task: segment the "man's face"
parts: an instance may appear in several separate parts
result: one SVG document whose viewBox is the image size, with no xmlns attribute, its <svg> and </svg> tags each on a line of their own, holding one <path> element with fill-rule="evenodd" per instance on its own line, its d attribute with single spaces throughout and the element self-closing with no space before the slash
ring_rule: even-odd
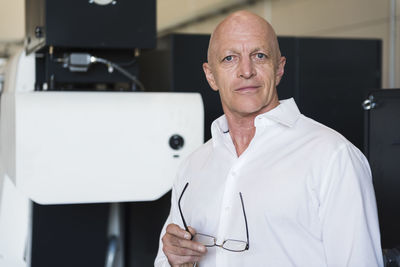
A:
<svg viewBox="0 0 400 267">
<path fill-rule="evenodd" d="M 231 24 L 216 32 L 213 38 L 214 43 L 210 46 L 209 63 L 204 63 L 203 67 L 208 81 L 212 88 L 220 93 L 222 104 L 225 114 L 243 117 L 250 115 L 257 115 L 265 112 L 273 108 L 279 104 L 276 90 L 276 86 L 279 82 L 282 76 L 285 62 L 285 58 L 281 57 L 277 48 L 271 40 L 271 34 L 265 26 L 258 23 L 238 23 Z"/>
</svg>

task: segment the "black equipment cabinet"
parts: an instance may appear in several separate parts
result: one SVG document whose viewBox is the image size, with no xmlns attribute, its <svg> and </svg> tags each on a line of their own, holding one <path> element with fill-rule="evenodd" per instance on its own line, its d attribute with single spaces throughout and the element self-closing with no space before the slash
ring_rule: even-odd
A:
<svg viewBox="0 0 400 267">
<path fill-rule="evenodd" d="M 41 205 L 33 203 L 32 212 L 32 240 L 31 267 L 68 267 L 72 266 L 77 267 L 84 267 L 91 266 L 96 267 L 104 266 L 107 249 L 107 232 L 109 213 L 109 204 L 85 204 L 63 205 Z"/>
<path fill-rule="evenodd" d="M 133 0 L 116 0 L 104 5 L 95 4 L 98 1 L 64 0 L 25 0 L 26 6 L 26 43 L 28 51 L 34 51 L 44 46 L 49 46 L 71 48 L 114 49 L 154 48 L 156 44 L 156 0 L 150 0 L 143 1 Z"/>
<path fill-rule="evenodd" d="M 104 267 L 109 247 L 108 231 L 110 220 L 110 203 L 84 204 L 44 205 L 33 203 L 32 212 L 32 236 L 31 267 L 89 267 Z M 125 253 L 123 267 L 134 267 L 153 266 L 155 258 L 157 254 L 161 230 L 170 210 L 171 192 L 167 192 L 162 198 L 153 201 L 141 202 L 132 202 L 120 203 L 124 216 L 122 217 L 124 228 L 123 246 Z"/>
<path fill-rule="evenodd" d="M 157 254 L 159 243 L 160 233 L 169 213 L 171 204 L 171 191 L 170 191 L 162 197 L 154 201 L 142 202 L 134 202 L 124 203 L 126 232 L 125 235 L 125 267 L 138 267 L 153 266 Z"/>
<path fill-rule="evenodd" d="M 366 121 L 365 134 L 365 151 L 370 163 L 373 177 L 374 185 L 377 201 L 380 225 L 381 231 L 382 247 L 386 249 L 390 249 L 400 245 L 400 89 L 388 89 L 386 90 L 372 91 L 369 96 L 365 114 Z"/>
<path fill-rule="evenodd" d="M 297 85 L 295 98 L 302 113 L 338 131 L 361 150 L 363 150 L 363 134 L 364 128 L 363 121 L 363 110 L 361 104 L 370 90 L 381 88 L 381 41 L 377 40 L 347 39 L 323 39 L 301 38 L 295 41 L 296 57 L 295 61 L 297 65 L 296 72 Z M 293 63 L 289 59 L 288 64 Z"/>
<path fill-rule="evenodd" d="M 130 91 L 136 87 L 129 78 L 105 64 L 91 64 L 86 70 L 72 71 L 68 68 L 71 53 L 83 53 L 110 61 L 123 67 L 127 72 L 136 77 L 139 71 L 136 62 L 139 49 L 151 49 L 156 47 L 156 0 L 141 1 L 137 0 L 111 0 L 107 1 L 89 0 L 85 1 L 75 0 L 25 0 L 26 40 L 25 46 L 28 53 L 35 52 L 36 62 L 36 77 L 35 90 L 82 91 L 100 90 L 105 91 Z"/>
<path fill-rule="evenodd" d="M 363 111 L 361 105 L 368 92 L 373 89 L 381 88 L 381 41 L 374 39 L 346 39 L 278 37 L 282 55 L 286 57 L 285 73 L 278 87 L 279 99 L 294 98 L 302 113 L 338 131 L 363 151 Z M 140 79 L 148 89 L 157 91 L 161 90 L 183 92 L 189 91 L 200 92 L 203 98 L 205 113 L 205 141 L 211 137 L 210 128 L 211 122 L 223 113 L 220 102 L 219 95 L 210 88 L 203 73 L 202 65 L 207 59 L 207 49 L 210 35 L 186 34 L 172 34 L 159 39 L 157 50 L 144 52 L 140 60 Z"/>
</svg>

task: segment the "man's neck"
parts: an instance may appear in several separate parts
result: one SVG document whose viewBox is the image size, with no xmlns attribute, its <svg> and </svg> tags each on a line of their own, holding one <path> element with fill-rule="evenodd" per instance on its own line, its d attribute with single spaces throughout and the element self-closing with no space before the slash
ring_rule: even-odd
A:
<svg viewBox="0 0 400 267">
<path fill-rule="evenodd" d="M 255 116 L 251 116 L 243 118 L 238 118 L 228 114 L 226 114 L 227 121 L 229 126 L 229 132 L 236 150 L 237 155 L 238 157 L 246 150 L 254 136 L 256 128 L 255 129 L 254 122 Z"/>
<path fill-rule="evenodd" d="M 279 105 L 278 100 L 277 103 L 265 109 L 264 111 L 252 114 L 248 114 L 247 116 L 239 116 L 241 115 L 225 112 L 225 115 L 228 123 L 229 131 L 231 137 L 238 157 L 247 149 L 255 134 L 256 130 L 254 123 L 256 116 L 264 113 L 269 111 Z"/>
</svg>

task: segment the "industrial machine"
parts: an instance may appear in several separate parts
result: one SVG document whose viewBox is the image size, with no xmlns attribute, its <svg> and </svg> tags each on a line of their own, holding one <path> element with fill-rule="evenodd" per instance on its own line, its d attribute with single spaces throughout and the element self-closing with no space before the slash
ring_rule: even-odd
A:
<svg viewBox="0 0 400 267">
<path fill-rule="evenodd" d="M 155 48 L 155 1 L 115 1 L 104 0 L 76 1 L 26 0 L 26 38 L 25 49 L 14 56 L 8 63 L 1 97 L 0 128 L 1 139 L 0 156 L 0 267 L 93 266 L 119 267 L 130 266 L 147 266 L 153 255 L 146 252 L 144 235 L 158 237 L 169 203 L 167 194 L 172 185 L 178 165 L 192 151 L 203 142 L 203 106 L 200 94 L 190 93 L 147 92 L 145 86 L 137 79 L 140 69 L 136 62 L 141 50 Z M 149 222 L 142 226 L 139 234 L 136 228 L 150 213 Z M 143 245 L 136 249 L 134 243 Z"/>
<path fill-rule="evenodd" d="M 400 208 L 400 198 L 399 194 L 400 184 L 400 167 L 399 163 L 400 155 L 400 89 L 388 89 L 386 90 L 377 90 L 371 91 L 363 104 L 365 112 L 365 151 L 371 166 L 377 203 L 380 227 L 382 246 L 384 253 L 385 266 L 392 267 L 396 267 L 400 266 L 400 216 L 398 211 Z"/>
</svg>

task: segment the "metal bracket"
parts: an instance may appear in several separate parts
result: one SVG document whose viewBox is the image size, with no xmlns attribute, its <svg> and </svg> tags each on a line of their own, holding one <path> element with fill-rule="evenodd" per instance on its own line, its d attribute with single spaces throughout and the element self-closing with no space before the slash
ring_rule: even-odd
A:
<svg viewBox="0 0 400 267">
<path fill-rule="evenodd" d="M 124 267 L 124 237 L 123 239 L 124 233 L 124 224 L 123 220 L 124 216 L 122 207 L 120 203 L 110 203 L 110 210 L 108 232 L 108 243 L 105 262 L 105 267 Z"/>
<path fill-rule="evenodd" d="M 375 108 L 376 107 L 376 103 L 374 98 L 373 95 L 370 95 L 364 102 L 363 100 L 362 106 L 364 110 L 370 110 Z"/>
</svg>

